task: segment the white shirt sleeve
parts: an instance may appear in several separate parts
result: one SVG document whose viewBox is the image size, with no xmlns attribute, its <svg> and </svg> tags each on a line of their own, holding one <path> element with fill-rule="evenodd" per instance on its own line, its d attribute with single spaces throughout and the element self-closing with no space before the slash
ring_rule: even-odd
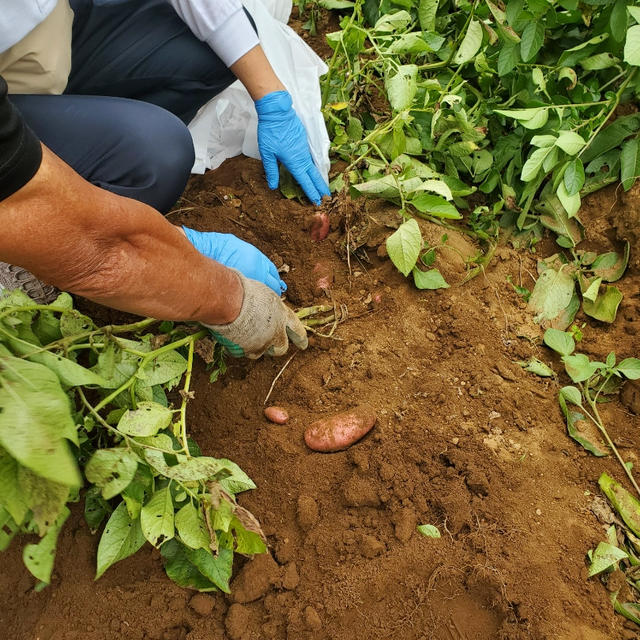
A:
<svg viewBox="0 0 640 640">
<path fill-rule="evenodd" d="M 240 0 L 168 0 L 182 20 L 186 23 L 196 37 L 207 43 L 228 67 L 232 65 L 252 48 L 259 44 L 259 40 L 255 31 L 243 9 Z"/>
</svg>

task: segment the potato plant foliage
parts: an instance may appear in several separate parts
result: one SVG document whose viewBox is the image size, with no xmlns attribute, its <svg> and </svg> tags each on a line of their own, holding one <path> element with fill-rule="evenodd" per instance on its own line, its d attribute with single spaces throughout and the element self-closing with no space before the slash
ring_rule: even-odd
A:
<svg viewBox="0 0 640 640">
<path fill-rule="evenodd" d="M 91 530 L 103 529 L 98 547 L 96 577 L 149 542 L 160 549 L 168 576 L 180 585 L 206 591 L 220 589 L 228 592 L 234 553 L 253 555 L 265 551 L 264 537 L 254 516 L 236 503 L 235 494 L 256 487 L 247 475 L 231 460 L 203 456 L 187 432 L 186 413 L 194 351 L 206 332 L 188 333 L 188 328 L 161 322 L 157 336 L 144 331 L 158 322 L 149 318 L 132 324 L 97 327 L 91 319 L 73 309 L 71 296 L 63 292 L 52 305 L 36 305 L 26 294 L 16 291 L 0 296 L 0 550 L 5 550 L 18 533 L 32 534 L 33 541 L 24 547 L 23 562 L 42 587 L 50 582 L 58 536 L 70 513 L 68 503 L 84 500 L 84 513 Z"/>
<path fill-rule="evenodd" d="M 617 108 L 637 97 L 640 86 L 640 7 L 626 0 L 473 0 L 322 0 L 321 6 L 344 12 L 338 31 L 326 35 L 333 52 L 323 84 L 324 111 L 332 139 L 332 153 L 348 164 L 331 185 L 335 190 L 349 186 L 352 195 L 384 198 L 399 204 L 403 216 L 417 216 L 445 223 L 462 218 L 461 210 L 473 211 L 466 220 L 478 239 L 492 242 L 500 227 L 510 229 L 514 243 L 536 243 L 545 227 L 556 233 L 558 245 L 571 252 L 585 236 L 579 213 L 582 197 L 620 179 L 625 190 L 631 189 L 640 169 L 640 114 Z M 408 275 L 417 261 L 420 239 L 413 228 L 414 237 L 390 258 Z"/>
</svg>

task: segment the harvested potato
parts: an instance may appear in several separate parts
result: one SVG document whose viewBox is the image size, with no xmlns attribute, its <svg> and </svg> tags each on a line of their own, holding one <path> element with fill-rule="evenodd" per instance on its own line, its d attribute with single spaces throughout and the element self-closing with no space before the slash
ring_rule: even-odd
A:
<svg viewBox="0 0 640 640">
<path fill-rule="evenodd" d="M 288 421 L 289 417 L 288 412 L 284 408 L 276 406 L 269 406 L 264 409 L 264 414 L 267 419 L 271 422 L 277 424 L 284 424 Z"/>
<path fill-rule="evenodd" d="M 347 448 L 365 436 L 373 427 L 377 418 L 375 411 L 370 405 L 359 405 L 353 409 L 315 421 L 306 430 L 304 436 L 307 446 L 314 451 L 325 452 L 333 452 L 342 450 Z"/>
<path fill-rule="evenodd" d="M 316 294 L 330 289 L 334 281 L 334 272 L 330 263 L 326 261 L 320 261 L 313 267 L 313 274 L 316 279 L 314 290 Z"/>
<path fill-rule="evenodd" d="M 328 214 L 324 213 L 316 213 L 313 217 L 310 229 L 310 235 L 312 239 L 317 242 L 324 240 L 328 234 L 330 229 L 330 223 Z"/>
</svg>

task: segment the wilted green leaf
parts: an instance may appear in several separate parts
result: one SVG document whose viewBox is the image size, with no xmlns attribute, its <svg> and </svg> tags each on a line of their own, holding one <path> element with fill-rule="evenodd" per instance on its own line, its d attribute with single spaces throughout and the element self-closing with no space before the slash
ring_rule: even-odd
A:
<svg viewBox="0 0 640 640">
<path fill-rule="evenodd" d="M 413 100 L 417 90 L 417 78 L 418 66 L 411 64 L 399 66 L 395 73 L 388 74 L 385 79 L 385 86 L 388 98 L 392 108 L 396 111 L 401 111 L 409 107 Z"/>
<path fill-rule="evenodd" d="M 602 491 L 607 497 L 614 508 L 622 518 L 626 524 L 636 536 L 640 536 L 640 502 L 629 492 L 606 473 L 603 473 L 600 477 L 598 483 Z"/>
<path fill-rule="evenodd" d="M 536 314 L 536 321 L 553 320 L 570 304 L 574 291 L 574 280 L 566 269 L 561 268 L 557 271 L 553 269 L 547 269 L 539 276 L 528 303 L 529 308 Z"/>
<path fill-rule="evenodd" d="M 596 427 L 580 412 L 573 411 L 567 406 L 565 398 L 567 393 L 571 396 L 573 400 L 578 399 L 573 392 L 565 391 L 561 391 L 558 398 L 561 409 L 565 417 L 569 436 L 577 442 L 584 448 L 596 457 L 603 457 L 608 455 L 601 443 Z M 573 387 L 565 388 L 563 389 L 573 389 Z"/>
<path fill-rule="evenodd" d="M 565 386 L 560 390 L 560 394 L 568 401 L 577 406 L 582 406 L 582 395 L 580 391 L 577 387 L 571 386 Z"/>
<path fill-rule="evenodd" d="M 596 276 L 600 277 L 607 282 L 614 282 L 620 279 L 624 273 L 628 265 L 630 250 L 630 246 L 627 241 L 623 254 L 621 255 L 615 252 L 611 252 L 599 255 L 593 262 L 590 267 Z"/>
<path fill-rule="evenodd" d="M 438 8 L 439 0 L 420 0 L 418 7 L 418 16 L 420 27 L 424 31 L 435 31 L 435 20 Z"/>
<path fill-rule="evenodd" d="M 517 363 L 524 368 L 524 370 L 532 373 L 541 377 L 553 377 L 555 374 L 553 370 L 545 364 L 538 359 L 533 357 L 528 361 L 524 361 Z"/>
<path fill-rule="evenodd" d="M 610 323 L 614 322 L 620 302 L 622 301 L 623 295 L 617 287 L 613 286 L 606 286 L 604 293 L 600 294 L 594 302 L 585 298 L 583 301 L 583 311 L 588 315 L 598 320 Z"/>
<path fill-rule="evenodd" d="M 0 391 L 0 443 L 18 462 L 45 477 L 70 486 L 80 486 L 81 480 L 75 461 L 64 438 L 76 436 L 76 429 L 71 413 L 69 399 L 60 386 L 57 376 L 44 365 L 9 356 L 3 356 L 0 360 L 0 380 L 2 384 Z"/>
<path fill-rule="evenodd" d="M 617 547 L 605 542 L 600 542 L 593 555 L 592 561 L 589 568 L 588 577 L 591 577 L 611 568 L 616 567 L 618 562 L 623 559 L 628 558 L 628 554 Z"/>
</svg>

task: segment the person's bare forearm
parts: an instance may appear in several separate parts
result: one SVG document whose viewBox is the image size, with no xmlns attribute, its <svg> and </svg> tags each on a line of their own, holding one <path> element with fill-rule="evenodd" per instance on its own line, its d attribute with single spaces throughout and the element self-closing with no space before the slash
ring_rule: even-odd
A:
<svg viewBox="0 0 640 640">
<path fill-rule="evenodd" d="M 113 194 L 89 184 L 44 146 L 42 165 L 32 180 L 16 193 L 0 202 L 0 260 L 24 267 L 45 281 L 60 288 L 123 311 L 169 320 L 198 321 L 210 324 L 226 324 L 235 319 L 242 305 L 243 293 L 242 285 L 234 272 L 200 254 L 185 237 L 181 230 L 168 222 L 161 214 L 145 204 Z"/>
<path fill-rule="evenodd" d="M 257 45 L 238 60 L 230 67 L 232 71 L 245 87 L 254 101 L 257 101 L 269 93 L 275 91 L 286 90 L 284 86 L 278 78 L 272 68 L 261 47 Z"/>
</svg>

